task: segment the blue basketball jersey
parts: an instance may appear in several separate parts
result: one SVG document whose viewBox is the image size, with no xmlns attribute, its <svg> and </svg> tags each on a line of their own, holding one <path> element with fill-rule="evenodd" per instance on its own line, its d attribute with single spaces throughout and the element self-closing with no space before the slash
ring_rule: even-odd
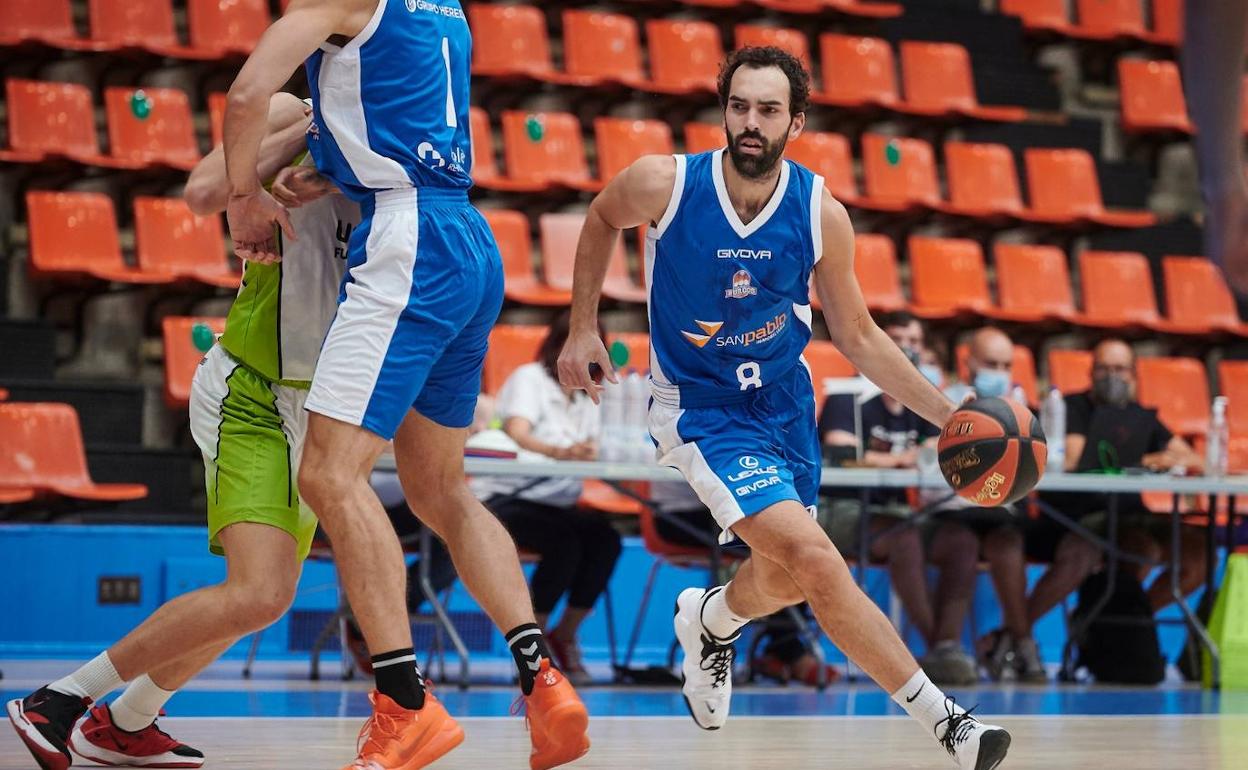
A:
<svg viewBox="0 0 1248 770">
<path fill-rule="evenodd" d="M 314 124 L 307 143 L 318 168 L 350 197 L 361 201 L 370 191 L 411 187 L 467 188 L 471 186 L 471 152 L 469 132 L 469 101 L 471 38 L 466 18 L 458 0 L 378 0 L 377 9 L 366 27 L 343 47 L 325 43 L 305 61 L 312 99 Z"/>
<path fill-rule="evenodd" d="M 693 407 L 740 401 L 749 391 L 779 380 L 796 365 L 811 336 L 810 274 L 821 253 L 820 203 L 823 192 L 823 179 L 796 163 L 784 160 L 777 187 L 771 199 L 751 222 L 742 224 L 729 198 L 723 176 L 722 151 L 676 157 L 676 178 L 671 201 L 661 220 L 647 232 L 645 266 L 649 298 L 652 390 L 655 400 L 671 406 Z"/>
</svg>

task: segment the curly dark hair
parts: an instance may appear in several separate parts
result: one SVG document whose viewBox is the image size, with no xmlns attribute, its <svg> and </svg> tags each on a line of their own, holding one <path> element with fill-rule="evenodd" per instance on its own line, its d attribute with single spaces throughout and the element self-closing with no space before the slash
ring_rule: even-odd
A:
<svg viewBox="0 0 1248 770">
<path fill-rule="evenodd" d="M 790 84 L 790 115 L 793 116 L 806 111 L 809 105 L 810 85 L 811 81 L 810 76 L 798 58 L 786 51 L 775 46 L 759 47 L 750 46 L 738 49 L 729 54 L 719 73 L 717 87 L 721 108 L 726 109 L 733 75 L 742 66 L 757 68 L 777 67 L 786 75 Z"/>
</svg>

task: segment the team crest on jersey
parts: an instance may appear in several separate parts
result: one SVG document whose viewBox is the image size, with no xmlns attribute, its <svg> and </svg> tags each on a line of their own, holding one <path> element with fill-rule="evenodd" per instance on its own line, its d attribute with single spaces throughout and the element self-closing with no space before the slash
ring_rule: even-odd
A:
<svg viewBox="0 0 1248 770">
<path fill-rule="evenodd" d="M 700 348 L 704 347 L 723 325 L 723 321 L 717 322 L 711 322 L 696 320 L 694 321 L 704 333 L 700 334 L 682 330 L 682 335 L 691 343 L 696 347 Z"/>
<path fill-rule="evenodd" d="M 414 12 L 417 8 L 417 0 L 406 0 L 406 7 L 409 12 Z"/>
<path fill-rule="evenodd" d="M 752 286 L 752 278 L 747 270 L 742 269 L 735 272 L 733 276 L 731 288 L 726 290 L 724 294 L 725 298 L 741 299 L 758 294 L 757 288 Z"/>
</svg>

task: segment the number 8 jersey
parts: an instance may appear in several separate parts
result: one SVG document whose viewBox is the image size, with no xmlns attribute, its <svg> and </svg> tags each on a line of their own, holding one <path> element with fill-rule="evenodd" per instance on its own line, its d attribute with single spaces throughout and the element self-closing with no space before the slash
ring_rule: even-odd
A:
<svg viewBox="0 0 1248 770">
<path fill-rule="evenodd" d="M 469 103 L 471 38 L 466 18 L 458 0 L 380 0 L 366 28 L 341 47 L 325 42 L 305 63 L 314 109 L 314 123 L 307 142 L 318 169 L 354 200 L 363 200 L 369 191 L 412 187 L 467 188 L 471 186 L 471 152 L 469 132 Z"/>
<path fill-rule="evenodd" d="M 652 391 L 655 401 L 670 407 L 686 408 L 734 403 L 751 391 L 778 380 L 796 365 L 811 336 L 810 274 L 822 251 L 821 224 L 822 177 L 791 161 L 783 160 L 776 190 L 762 210 L 748 223 L 742 223 L 729 198 L 723 175 L 724 150 L 676 157 L 676 176 L 670 203 L 661 220 L 646 233 L 645 268 L 649 297 Z"/>
</svg>

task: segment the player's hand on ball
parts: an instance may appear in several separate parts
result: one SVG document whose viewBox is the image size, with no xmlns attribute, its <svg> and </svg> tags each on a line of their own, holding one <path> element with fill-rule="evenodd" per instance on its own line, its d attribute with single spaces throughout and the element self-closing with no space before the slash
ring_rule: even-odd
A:
<svg viewBox="0 0 1248 770">
<path fill-rule="evenodd" d="M 273 263 L 281 260 L 281 255 L 277 245 L 275 226 L 280 226 L 285 237 L 296 240 L 295 234 L 286 209 L 263 189 L 248 193 L 230 196 L 226 208 L 227 220 L 235 253 L 240 259 L 261 263 Z"/>
<path fill-rule="evenodd" d="M 561 385 L 566 388 L 584 390 L 597 405 L 603 387 L 595 381 L 591 373 L 591 366 L 595 364 L 612 383 L 618 382 L 607 351 L 596 329 L 580 330 L 573 329 L 558 359 L 557 368 Z"/>
</svg>

